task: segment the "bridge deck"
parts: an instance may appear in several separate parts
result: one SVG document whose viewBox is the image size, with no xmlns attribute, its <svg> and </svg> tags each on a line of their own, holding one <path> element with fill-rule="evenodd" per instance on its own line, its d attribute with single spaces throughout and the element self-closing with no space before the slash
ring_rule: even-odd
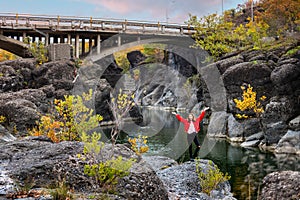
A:
<svg viewBox="0 0 300 200">
<path fill-rule="evenodd" d="M 33 29 L 53 31 L 63 31 L 68 32 L 72 31 L 87 32 L 104 32 L 115 33 L 142 34 L 152 34 L 179 35 L 191 35 L 193 32 L 193 28 L 188 25 L 184 24 L 172 24 L 161 22 L 142 21 L 113 19 L 106 19 L 87 17 L 58 16 L 44 15 L 17 14 L 7 13 L 0 13 L 0 29 L 25 30 L 31 30 Z"/>
</svg>

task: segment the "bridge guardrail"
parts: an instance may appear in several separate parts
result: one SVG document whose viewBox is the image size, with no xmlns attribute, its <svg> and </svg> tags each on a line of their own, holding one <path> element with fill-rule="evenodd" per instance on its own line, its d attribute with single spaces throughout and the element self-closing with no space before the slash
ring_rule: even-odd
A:
<svg viewBox="0 0 300 200">
<path fill-rule="evenodd" d="M 184 24 L 171 24 L 163 22 L 144 21 L 132 20 L 126 20 L 107 18 L 109 19 L 99 18 L 85 17 L 67 16 L 39 15 L 7 13 L 0 13 L 0 27 L 7 27 L 11 26 L 16 27 L 25 27 L 29 28 L 31 27 L 49 29 L 55 28 L 56 29 L 71 29 L 91 31 L 107 30 L 119 32 L 132 33 L 130 32 L 154 33 L 173 34 L 190 35 L 194 32 L 194 28 L 188 25 Z"/>
</svg>

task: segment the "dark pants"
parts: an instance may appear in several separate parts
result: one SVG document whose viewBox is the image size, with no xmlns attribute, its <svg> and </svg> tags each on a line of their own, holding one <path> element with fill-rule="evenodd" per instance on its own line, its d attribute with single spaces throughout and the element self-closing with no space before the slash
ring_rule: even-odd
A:
<svg viewBox="0 0 300 200">
<path fill-rule="evenodd" d="M 190 158 L 193 158 L 197 156 L 196 154 L 197 154 L 200 148 L 199 147 L 200 145 L 198 140 L 197 133 L 195 132 L 191 134 L 187 134 L 188 143 L 189 147 L 189 152 Z M 196 150 L 193 156 L 192 147 L 192 142 L 194 142 L 196 146 Z"/>
</svg>

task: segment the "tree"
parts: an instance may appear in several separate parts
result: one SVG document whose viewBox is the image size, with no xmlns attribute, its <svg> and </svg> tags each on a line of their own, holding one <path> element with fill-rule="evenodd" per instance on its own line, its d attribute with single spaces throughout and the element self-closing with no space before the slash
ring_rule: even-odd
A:
<svg viewBox="0 0 300 200">
<path fill-rule="evenodd" d="M 260 2 L 260 6 L 262 7 L 264 11 L 259 14 L 262 19 L 270 26 L 270 33 L 273 34 L 279 34 L 286 30 L 293 31 L 295 30 L 300 19 L 300 1 L 298 0 L 261 0 Z"/>
<path fill-rule="evenodd" d="M 193 26 L 196 32 L 193 36 L 195 38 L 196 42 L 195 46 L 203 49 L 208 51 L 215 59 L 226 53 L 230 52 L 234 50 L 236 46 L 233 40 L 235 38 L 229 36 L 234 34 L 234 25 L 231 21 L 226 21 L 223 16 L 219 16 L 216 14 L 211 14 L 213 15 L 206 16 L 199 19 L 195 16 L 190 15 L 190 19 L 187 23 L 192 26 Z"/>
</svg>

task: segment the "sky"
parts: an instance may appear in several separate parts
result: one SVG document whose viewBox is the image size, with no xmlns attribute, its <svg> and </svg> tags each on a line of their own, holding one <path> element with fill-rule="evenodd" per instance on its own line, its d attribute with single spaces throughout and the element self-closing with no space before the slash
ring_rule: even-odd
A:
<svg viewBox="0 0 300 200">
<path fill-rule="evenodd" d="M 37 14 L 69 16 L 83 16 L 97 18 L 108 18 L 132 20 L 151 21 L 156 21 L 172 23 L 183 23 L 188 19 L 189 13 L 199 16 L 199 17 L 214 13 L 222 14 L 222 1 L 224 10 L 236 8 L 238 4 L 243 4 L 246 0 L 0 0 L 0 13 L 4 13 Z"/>
</svg>

